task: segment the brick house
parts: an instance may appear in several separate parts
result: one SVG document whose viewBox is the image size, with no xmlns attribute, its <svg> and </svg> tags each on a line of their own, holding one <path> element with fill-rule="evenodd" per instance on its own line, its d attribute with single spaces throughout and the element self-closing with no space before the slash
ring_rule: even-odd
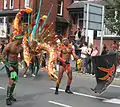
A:
<svg viewBox="0 0 120 107">
<path fill-rule="evenodd" d="M 48 19 L 47 23 L 51 23 L 52 21 L 54 23 L 53 26 L 54 29 L 58 35 L 68 35 L 66 36 L 70 35 L 70 27 L 71 27 L 70 23 L 70 19 L 69 12 L 67 8 L 68 6 L 72 4 L 73 0 L 51 0 L 53 1 L 47 0 L 42 0 L 41 16 L 42 15 L 47 15 L 49 10 L 52 4 L 53 6 L 52 11 L 50 15 L 49 20 Z M 6 37 L 6 36 L 5 33 L 9 33 L 7 34 L 11 33 L 11 27 L 9 25 L 10 22 L 11 24 L 16 14 L 19 10 L 29 6 L 31 6 L 34 12 L 34 14 L 38 12 L 39 6 L 39 4 L 40 0 L 0 0 L 0 25 L 2 29 L 0 29 L 0 32 L 3 30 L 6 32 L 3 34 L 0 33 L 0 38 L 1 37 Z M 24 16 L 23 19 L 25 23 L 27 20 L 27 16 Z M 4 25 L 4 29 L 3 27 Z"/>
<path fill-rule="evenodd" d="M 6 37 L 6 33 L 9 33 L 7 34 L 11 33 L 11 27 L 8 25 L 13 22 L 13 20 L 20 9 L 25 9 L 23 8 L 28 7 L 30 6 L 33 10 L 33 12 L 34 14 L 38 12 L 39 6 L 39 0 L 0 0 L 0 35 L 1 38 L 5 38 Z M 52 3 L 49 3 L 49 0 L 43 0 L 42 5 L 41 11 L 41 15 L 47 15 L 50 8 L 51 4 L 53 4 L 52 12 L 51 13 L 49 19 L 47 23 L 51 23 L 52 21 L 54 24 L 54 28 L 55 26 L 57 11 L 57 2 L 56 0 L 52 0 Z M 27 15 L 23 17 L 23 21 L 26 22 L 27 20 Z M 4 30 L 5 32 L 3 35 L 1 32 L 2 31 Z"/>
<path fill-rule="evenodd" d="M 74 33 L 77 28 L 82 26 L 82 18 L 83 14 L 80 13 L 82 4 L 83 3 L 79 2 L 83 0 L 51 0 L 53 1 L 47 0 L 43 0 L 42 5 L 41 11 L 41 15 L 47 15 L 49 10 L 51 6 L 52 3 L 53 5 L 52 11 L 48 20 L 47 23 L 51 23 L 52 22 L 54 23 L 53 28 L 59 36 L 60 35 L 64 35 L 69 36 L 73 38 L 74 38 Z M 29 6 L 31 6 L 35 14 L 36 12 L 37 14 L 39 7 L 39 0 L 0 0 L 0 37 L 6 37 L 6 33 L 11 33 L 11 28 L 9 25 L 13 20 L 16 14 L 19 10 Z M 115 40 L 119 41 L 120 37 L 116 37 L 116 35 L 113 35 L 106 29 L 103 43 L 106 44 L 110 49 L 110 44 L 112 44 L 113 40 Z M 99 49 L 100 41 L 100 33 L 95 31 L 92 31 L 92 34 L 93 40 L 94 45 L 98 46 Z M 100 4 L 104 4 L 104 1 L 106 0 L 89 0 L 89 2 L 95 2 Z M 23 20 L 26 22 L 27 20 L 27 15 L 26 17 L 25 15 Z M 84 31 L 82 35 L 84 36 Z M 75 4 L 77 3 L 78 5 Z M 107 34 L 109 33 L 110 35 Z M 70 36 L 71 35 L 73 36 Z"/>
</svg>

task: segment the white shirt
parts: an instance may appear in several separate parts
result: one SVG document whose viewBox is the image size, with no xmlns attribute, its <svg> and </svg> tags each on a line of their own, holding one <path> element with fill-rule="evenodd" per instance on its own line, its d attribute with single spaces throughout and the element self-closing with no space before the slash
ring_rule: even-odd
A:
<svg viewBox="0 0 120 107">
<path fill-rule="evenodd" d="M 79 40 L 78 33 L 78 31 L 77 31 L 75 36 L 75 40 Z"/>
<path fill-rule="evenodd" d="M 86 58 L 87 56 L 87 46 L 84 46 L 80 48 L 81 50 L 81 58 Z"/>
<path fill-rule="evenodd" d="M 75 48 L 73 44 L 72 47 L 73 51 L 75 51 Z M 72 54 L 71 56 L 71 60 L 74 60 L 74 58 Z"/>
<path fill-rule="evenodd" d="M 87 52 L 90 56 L 92 52 L 92 48 L 88 48 L 87 51 Z"/>
<path fill-rule="evenodd" d="M 96 50 L 95 48 L 91 54 L 91 56 L 97 56 L 98 52 L 97 48 Z"/>
</svg>

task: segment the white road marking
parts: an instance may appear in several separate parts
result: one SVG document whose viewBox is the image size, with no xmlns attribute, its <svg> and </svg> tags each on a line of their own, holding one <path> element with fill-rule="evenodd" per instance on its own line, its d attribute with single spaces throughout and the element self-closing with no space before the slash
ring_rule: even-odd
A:
<svg viewBox="0 0 120 107">
<path fill-rule="evenodd" d="M 112 99 L 103 100 L 103 102 L 115 104 L 120 104 L 120 99 L 114 99 L 116 98 Z"/>
<path fill-rule="evenodd" d="M 82 93 L 73 92 L 73 94 L 86 97 L 91 98 L 103 100 L 102 102 L 116 104 L 120 104 L 120 99 L 112 98 L 114 99 L 109 99 L 101 97 L 99 97 L 95 96 Z M 59 90 L 59 91 L 64 92 L 66 90 L 60 89 Z M 56 89 L 52 87 L 52 88 L 49 89 L 54 90 Z M 113 84 L 112 86 L 114 86 Z M 115 87 L 117 87 L 116 85 Z M 69 107 L 69 106 L 68 105 L 68 107 Z"/>
<path fill-rule="evenodd" d="M 5 90 L 5 88 L 4 87 L 0 87 L 0 89 Z"/>
<path fill-rule="evenodd" d="M 74 92 L 73 93 L 73 94 L 86 97 L 91 98 L 103 100 L 106 100 L 106 98 L 100 97 L 95 96 L 82 93 Z M 62 89 L 58 89 L 60 90 L 59 91 L 64 92 L 66 91 Z M 54 90 L 56 89 L 52 87 L 52 88 L 49 89 Z"/>
<path fill-rule="evenodd" d="M 110 85 L 111 87 L 120 88 L 120 86 L 118 85 Z"/>
<path fill-rule="evenodd" d="M 104 100 L 102 102 L 116 104 L 120 104 L 120 99 L 114 99 L 116 98 L 111 99 L 103 98 L 104 97 L 99 97 L 95 96 L 82 93 L 73 92 L 73 94 L 86 97 L 90 98 Z M 66 90 L 60 89 L 59 90 L 59 91 L 64 92 Z M 52 87 L 52 88 L 49 89 L 54 90 L 56 89 Z M 113 86 L 114 86 L 114 85 L 113 84 Z M 116 87 L 117 87 L 117 86 L 116 85 Z"/>
<path fill-rule="evenodd" d="M 57 105 L 64 107 L 73 107 L 65 104 L 59 103 L 55 101 L 48 101 L 49 103 Z"/>
</svg>

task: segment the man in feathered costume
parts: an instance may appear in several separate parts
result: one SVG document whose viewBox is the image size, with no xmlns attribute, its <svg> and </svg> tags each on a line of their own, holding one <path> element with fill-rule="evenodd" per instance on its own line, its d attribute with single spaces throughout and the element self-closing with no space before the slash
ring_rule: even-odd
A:
<svg viewBox="0 0 120 107">
<path fill-rule="evenodd" d="M 62 41 L 63 45 L 61 46 L 60 47 L 58 58 L 59 62 L 59 66 L 61 66 L 59 68 L 58 79 L 56 83 L 56 87 L 55 94 L 58 94 L 58 90 L 62 77 L 63 77 L 63 73 L 66 72 L 68 77 L 67 85 L 66 88 L 65 92 L 71 94 L 72 94 L 72 90 L 71 92 L 70 87 L 72 80 L 72 70 L 70 65 L 70 61 L 71 55 L 73 55 L 75 59 L 79 59 L 78 58 L 75 54 L 73 50 L 71 45 L 69 44 L 69 40 L 67 38 L 63 38 Z"/>
<path fill-rule="evenodd" d="M 31 13 L 32 11 L 32 9 L 31 8 L 27 8 L 25 9 L 24 9 L 17 13 L 17 14 L 14 20 L 13 25 L 13 33 L 11 38 L 11 42 L 7 44 L 7 45 L 4 49 L 2 53 L 4 64 L 5 62 L 5 65 L 8 76 L 9 84 L 8 82 L 7 93 L 6 104 L 9 105 L 13 104 L 12 103 L 12 101 L 16 101 L 16 100 L 13 96 L 14 88 L 15 90 L 16 83 L 18 79 L 18 54 L 20 54 L 22 60 L 23 58 L 23 49 L 22 42 L 24 35 L 23 29 L 22 31 L 19 26 L 21 19 L 22 15 L 25 13 Z"/>
<path fill-rule="evenodd" d="M 22 37 L 24 36 L 16 36 L 14 40 L 15 41 L 13 41 L 8 44 L 7 45 L 4 49 L 2 55 L 3 53 L 4 59 L 5 57 L 4 64 L 5 62 L 6 71 L 8 76 L 9 84 L 8 82 L 7 92 L 7 96 L 6 103 L 7 105 L 11 105 L 12 103 L 12 101 L 16 101 L 16 100 L 13 96 L 13 92 L 15 88 L 16 84 L 16 82 L 18 79 L 18 54 L 22 55 L 21 56 L 21 60 L 23 58 L 22 54 L 23 50 L 21 43 L 22 45 Z"/>
</svg>

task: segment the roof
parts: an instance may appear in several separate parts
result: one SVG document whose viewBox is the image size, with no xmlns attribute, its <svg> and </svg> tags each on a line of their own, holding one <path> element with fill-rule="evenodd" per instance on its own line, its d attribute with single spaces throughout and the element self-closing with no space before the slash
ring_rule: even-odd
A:
<svg viewBox="0 0 120 107">
<path fill-rule="evenodd" d="M 3 16 L 12 16 L 16 15 L 19 11 L 19 9 L 6 9 L 8 10 L 4 10 L 0 11 L 0 17 Z"/>
<path fill-rule="evenodd" d="M 56 18 L 56 22 L 61 23 L 67 23 L 65 24 L 69 23 L 64 17 L 58 16 Z"/>
<path fill-rule="evenodd" d="M 84 2 L 80 1 L 77 1 L 73 2 L 69 7 L 68 5 L 68 9 L 81 8 L 85 7 L 84 6 Z"/>
<path fill-rule="evenodd" d="M 112 5 L 114 2 L 111 0 L 97 0 L 95 1 L 74 1 L 69 7 L 68 5 L 68 10 L 73 9 L 77 9 L 84 8 L 84 4 L 89 3 L 93 3 L 103 5 Z"/>
</svg>

